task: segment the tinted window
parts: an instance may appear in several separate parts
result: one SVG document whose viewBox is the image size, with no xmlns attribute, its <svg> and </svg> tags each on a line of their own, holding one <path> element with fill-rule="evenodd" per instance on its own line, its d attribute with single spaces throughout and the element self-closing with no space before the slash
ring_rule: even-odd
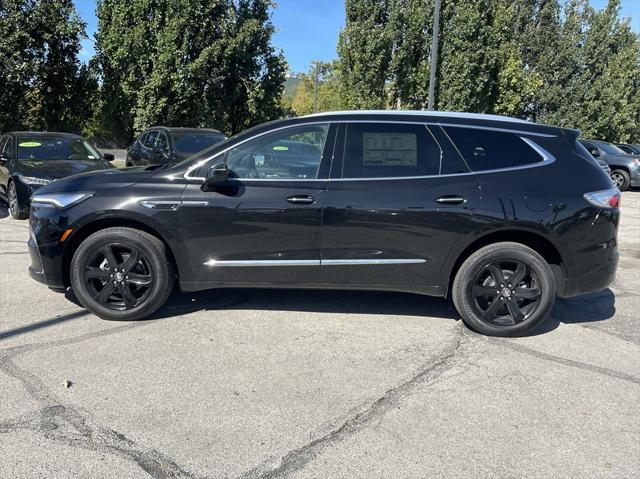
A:
<svg viewBox="0 0 640 479">
<path fill-rule="evenodd" d="M 437 175 L 439 172 L 441 153 L 439 146 L 424 125 L 396 124 L 364 124 L 347 124 L 347 132 L 342 177 L 347 178 L 369 178 Z"/>
<path fill-rule="evenodd" d="M 616 155 L 619 154 L 624 154 L 625 152 L 620 148 L 615 145 L 607 143 L 602 142 L 598 144 L 598 146 L 607 153 Z"/>
<path fill-rule="evenodd" d="M 158 131 L 149 131 L 146 136 L 143 145 L 148 148 L 154 148 L 158 133 Z"/>
<path fill-rule="evenodd" d="M 227 152 L 226 161 L 231 171 L 240 178 L 284 179 L 289 178 L 316 178 L 321 160 L 329 126 L 325 124 L 296 127 L 264 135 L 240 145 Z"/>
<path fill-rule="evenodd" d="M 138 138 L 139 143 L 142 145 L 144 144 L 145 138 L 147 133 L 145 132 L 142 132 Z"/>
<path fill-rule="evenodd" d="M 17 158 L 21 160 L 36 160 L 40 161 L 49 160 L 72 160 L 97 161 L 101 158 L 96 150 L 84 140 L 76 138 L 34 137 L 20 137 L 17 144 Z"/>
<path fill-rule="evenodd" d="M 7 137 L 6 141 L 2 147 L 2 153 L 4 153 L 7 157 L 11 158 L 13 151 L 13 142 L 11 137 Z"/>
<path fill-rule="evenodd" d="M 154 146 L 164 152 L 169 153 L 169 144 L 168 139 L 165 133 L 163 132 L 159 132 L 157 138 L 156 145 Z"/>
<path fill-rule="evenodd" d="M 189 133 L 173 133 L 174 144 L 176 151 L 185 154 L 193 154 L 211 146 L 225 139 L 224 135 L 208 133 L 197 133 L 191 132 Z"/>
<path fill-rule="evenodd" d="M 472 128 L 444 127 L 446 132 L 457 147 L 472 171 L 479 171 L 522 166 L 543 161 L 542 157 L 534 149 L 518 136 L 512 133 Z"/>
</svg>

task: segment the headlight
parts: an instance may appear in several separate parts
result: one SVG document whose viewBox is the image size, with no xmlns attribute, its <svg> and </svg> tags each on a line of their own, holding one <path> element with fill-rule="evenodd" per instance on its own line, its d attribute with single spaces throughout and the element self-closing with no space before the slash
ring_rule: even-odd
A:
<svg viewBox="0 0 640 479">
<path fill-rule="evenodd" d="M 32 204 L 51 206 L 58 208 L 65 208 L 74 204 L 76 204 L 87 199 L 93 195 L 93 193 L 85 192 L 79 192 L 75 193 L 63 193 L 41 194 L 36 194 L 32 196 L 31 201 Z"/>
<path fill-rule="evenodd" d="M 32 185 L 47 185 L 52 182 L 51 181 L 51 180 L 34 177 L 23 176 L 21 175 L 17 177 L 19 178 L 19 180 L 25 184 Z"/>
<path fill-rule="evenodd" d="M 637 167 L 640 166 L 640 159 L 635 158 L 637 159 L 632 160 L 632 164 Z"/>
</svg>

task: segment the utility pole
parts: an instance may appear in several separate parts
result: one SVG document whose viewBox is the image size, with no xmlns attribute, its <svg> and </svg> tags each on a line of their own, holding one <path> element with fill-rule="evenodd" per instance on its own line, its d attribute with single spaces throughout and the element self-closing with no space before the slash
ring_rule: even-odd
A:
<svg viewBox="0 0 640 479">
<path fill-rule="evenodd" d="M 428 110 L 433 110 L 434 105 L 434 101 L 436 77 L 439 39 L 439 23 L 441 0 L 435 0 L 435 7 L 433 27 L 433 33 L 431 50 L 430 73 L 428 99 Z"/>
<path fill-rule="evenodd" d="M 317 113 L 317 106 L 318 88 L 320 64 L 318 61 L 315 66 L 315 75 L 314 86 L 313 107 L 313 113 Z"/>
</svg>

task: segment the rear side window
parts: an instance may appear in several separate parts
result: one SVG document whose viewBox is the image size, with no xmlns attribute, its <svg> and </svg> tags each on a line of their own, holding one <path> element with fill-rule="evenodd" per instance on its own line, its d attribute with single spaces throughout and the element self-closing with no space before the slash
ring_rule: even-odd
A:
<svg viewBox="0 0 640 479">
<path fill-rule="evenodd" d="M 424 125 L 360 123 L 347 125 L 347 131 L 342 178 L 368 178 L 418 176 L 439 175 L 441 152 L 437 143 L 427 130 Z"/>
<path fill-rule="evenodd" d="M 472 128 L 452 127 L 443 127 L 446 132 L 457 147 L 472 171 L 478 171 L 518 167 L 543 162 L 543 157 L 521 138 L 513 133 Z"/>
</svg>

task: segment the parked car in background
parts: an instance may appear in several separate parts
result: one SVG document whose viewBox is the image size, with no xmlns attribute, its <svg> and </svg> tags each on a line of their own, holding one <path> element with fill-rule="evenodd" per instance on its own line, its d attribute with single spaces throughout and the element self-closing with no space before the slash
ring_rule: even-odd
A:
<svg viewBox="0 0 640 479">
<path fill-rule="evenodd" d="M 632 187 L 640 187 L 640 155 L 633 155 L 626 153 L 617 146 L 611 143 L 599 140 L 580 140 L 581 144 L 585 147 L 594 158 L 604 160 L 609 166 L 611 170 L 611 178 L 615 184 L 621 191 L 625 191 Z"/>
<path fill-rule="evenodd" d="M 640 155 L 640 145 L 626 144 L 615 144 L 615 145 L 626 153 L 629 154 Z"/>
<path fill-rule="evenodd" d="M 133 144 L 128 148 L 126 158 L 126 166 L 133 166 L 172 163 L 180 162 L 189 156 L 213 145 L 225 139 L 225 135 L 214 129 L 206 129 L 163 127 L 153 127 L 141 133 Z"/>
<path fill-rule="evenodd" d="M 8 202 L 10 214 L 17 219 L 27 219 L 31 195 L 41 187 L 55 180 L 80 173 L 114 168 L 110 162 L 115 158 L 108 154 L 103 155 L 81 136 L 63 133 L 47 132 L 10 132 L 0 136 L 0 196 Z"/>
<path fill-rule="evenodd" d="M 618 259 L 617 238 L 620 192 L 589 154 L 577 144 L 578 131 L 535 124 L 505 117 L 420 111 L 326 113 L 275 121 L 253 128 L 167 168 L 126 168 L 109 175 L 96 173 L 49 184 L 33 198 L 31 213 L 31 277 L 59 291 L 71 286 L 79 302 L 98 316 L 116 321 L 146 318 L 165 303 L 177 280 L 183 292 L 217 288 L 220 296 L 226 287 L 311 288 L 401 291 L 440 297 L 451 296 L 464 322 L 472 329 L 488 335 L 515 336 L 528 333 L 541 324 L 552 309 L 556 297 L 568 297 L 605 288 L 614 280 Z"/>
</svg>

